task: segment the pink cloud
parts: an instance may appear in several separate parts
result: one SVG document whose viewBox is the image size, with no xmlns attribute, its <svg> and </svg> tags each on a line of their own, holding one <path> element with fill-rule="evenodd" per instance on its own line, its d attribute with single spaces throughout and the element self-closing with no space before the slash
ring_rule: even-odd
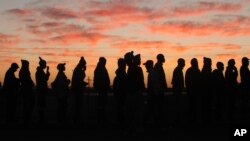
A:
<svg viewBox="0 0 250 141">
<path fill-rule="evenodd" d="M 32 11 L 27 9 L 21 9 L 15 8 L 17 9 L 11 9 L 6 11 L 7 13 L 12 14 L 18 16 L 26 16 L 32 13 Z"/>
<path fill-rule="evenodd" d="M 62 19 L 74 19 L 79 18 L 79 13 L 73 10 L 65 8 L 58 8 L 52 7 L 49 7 L 45 8 L 41 10 L 41 14 L 46 17 L 59 20 Z"/>
<path fill-rule="evenodd" d="M 77 44 L 81 43 L 82 44 L 89 44 L 94 46 L 99 42 L 106 39 L 111 38 L 113 37 L 111 36 L 97 33 L 93 33 L 81 32 L 83 33 L 71 34 L 62 35 L 50 38 L 49 43 L 56 44 L 64 45 Z"/>
<path fill-rule="evenodd" d="M 190 35 L 194 36 L 198 36 L 219 35 L 228 36 L 226 37 L 235 36 L 241 36 L 250 35 L 250 17 L 240 16 L 230 16 L 224 15 L 224 17 L 222 16 L 217 17 L 208 22 L 188 21 L 167 21 L 164 23 L 153 24 L 149 24 L 145 27 L 152 33 L 157 33 L 181 36 L 190 36 Z"/>
<path fill-rule="evenodd" d="M 190 3 L 186 3 L 185 5 L 177 7 L 172 9 L 172 12 L 174 16 L 190 16 L 201 15 L 213 12 L 222 12 L 226 13 L 231 12 L 236 12 L 242 9 L 242 5 L 240 4 L 227 3 L 219 2 L 210 2 L 200 1 L 202 2 Z"/>
</svg>

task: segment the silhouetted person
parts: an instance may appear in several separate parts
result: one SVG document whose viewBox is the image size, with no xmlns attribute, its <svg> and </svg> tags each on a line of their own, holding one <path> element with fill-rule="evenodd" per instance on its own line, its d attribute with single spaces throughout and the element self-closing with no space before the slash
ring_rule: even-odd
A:
<svg viewBox="0 0 250 141">
<path fill-rule="evenodd" d="M 160 122 L 165 122 L 162 120 L 168 117 L 165 117 L 164 114 L 163 110 L 164 104 L 164 94 L 168 87 L 167 84 L 165 72 L 163 67 L 163 63 L 165 63 L 165 58 L 163 54 L 158 54 L 156 58 L 157 58 L 157 61 L 154 66 L 154 70 L 156 71 L 159 76 L 160 81 L 159 96 L 158 94 L 159 100 L 159 106 L 160 110 L 159 108 L 160 116 Z M 167 120 L 169 119 L 165 119 Z"/>
<path fill-rule="evenodd" d="M 173 92 L 175 100 L 175 118 L 176 120 L 180 120 L 181 113 L 181 109 L 179 107 L 181 103 L 180 98 L 182 92 L 184 88 L 184 78 L 183 71 L 182 71 L 185 65 L 185 60 L 181 58 L 177 60 L 178 64 L 176 68 L 174 70 L 172 80 Z"/>
<path fill-rule="evenodd" d="M 234 120 L 235 116 L 235 109 L 236 99 L 238 91 L 238 84 L 237 79 L 238 75 L 238 71 L 235 65 L 235 61 L 234 59 L 230 59 L 228 62 L 228 66 L 227 66 L 225 74 L 225 78 L 227 86 L 227 91 L 226 91 L 228 98 L 228 118 L 230 121 Z"/>
<path fill-rule="evenodd" d="M 98 92 L 98 119 L 99 123 L 103 123 L 107 120 L 106 117 L 106 112 L 107 98 L 108 90 L 110 90 L 110 80 L 108 72 L 105 66 L 106 64 L 106 59 L 104 57 L 100 57 L 97 65 L 94 72 L 94 87 Z"/>
<path fill-rule="evenodd" d="M 195 122 L 197 119 L 198 109 L 199 105 L 200 91 L 201 73 L 199 69 L 198 62 L 196 58 L 193 58 L 191 61 L 191 67 L 188 68 L 185 75 L 185 82 L 188 96 L 189 104 L 189 119 L 191 122 Z"/>
<path fill-rule="evenodd" d="M 152 118 L 153 118 L 154 124 L 159 127 L 162 123 L 161 118 L 162 120 L 162 114 L 161 112 L 162 106 L 160 102 L 162 97 L 159 96 L 161 91 L 161 87 L 160 78 L 158 72 L 153 68 L 153 64 L 154 65 L 152 60 L 148 60 L 142 65 L 145 65 L 146 68 L 148 73 L 147 93 L 147 102 L 146 113 L 144 118 L 144 124 L 147 124 L 149 119 Z"/>
<path fill-rule="evenodd" d="M 70 81 L 67 77 L 64 72 L 65 70 L 65 63 L 61 63 L 57 65 L 58 73 L 55 79 L 52 83 L 52 88 L 55 90 L 57 98 L 58 98 L 58 112 L 57 114 L 58 118 L 58 122 L 60 123 L 64 123 L 66 122 L 67 108 L 67 100 L 69 91 L 69 87 Z"/>
<path fill-rule="evenodd" d="M 17 96 L 18 90 L 20 85 L 19 80 L 20 79 L 16 78 L 15 73 L 19 67 L 17 64 L 18 63 L 12 63 L 10 68 L 7 71 L 5 75 L 3 86 L 3 90 L 6 97 L 6 120 L 8 123 L 12 123 L 16 122 L 17 118 L 16 120 L 17 101 Z"/>
<path fill-rule="evenodd" d="M 50 75 L 49 68 L 47 65 L 46 61 L 39 57 L 40 61 L 39 62 L 39 66 L 37 67 L 36 76 L 36 81 L 37 87 L 36 85 L 38 100 L 38 121 L 39 123 L 43 123 L 45 118 L 46 99 L 46 98 L 48 91 L 48 87 L 47 82 L 49 78 Z M 45 73 L 44 69 L 47 68 Z"/>
<path fill-rule="evenodd" d="M 212 117 L 212 102 L 213 98 L 212 87 L 213 84 L 212 79 L 212 60 L 210 58 L 204 57 L 203 60 L 203 67 L 201 71 L 201 86 L 202 90 L 201 94 L 201 98 L 202 106 L 201 104 L 202 111 L 201 111 L 202 116 L 202 120 L 205 122 L 207 122 L 211 121 Z"/>
<path fill-rule="evenodd" d="M 241 94 L 240 99 L 241 105 L 240 109 L 241 107 L 241 116 L 242 120 L 248 119 L 247 118 L 247 110 L 248 112 L 247 106 L 247 102 L 249 97 L 250 91 L 250 71 L 248 67 L 249 67 L 249 59 L 247 57 L 243 57 L 242 60 L 242 65 L 240 69 L 241 85 L 240 83 Z"/>
<path fill-rule="evenodd" d="M 20 70 L 19 73 L 19 77 L 21 85 L 21 91 L 23 98 L 23 107 L 24 123 L 31 123 L 32 121 L 32 117 L 34 109 L 35 103 L 35 94 L 33 90 L 34 84 L 33 79 L 32 81 L 31 76 L 29 68 L 29 62 L 26 60 L 21 60 L 22 65 Z"/>
<path fill-rule="evenodd" d="M 127 75 L 128 79 L 128 95 L 126 105 L 127 118 L 130 130 L 133 134 L 136 131 L 134 130 L 139 130 L 140 127 L 142 123 L 142 112 L 143 100 L 142 93 L 145 89 L 144 78 L 142 68 L 140 67 L 141 61 L 140 54 L 134 56 L 132 51 L 128 53 L 126 53 L 124 57 L 125 57 L 126 64 L 128 65 Z"/>
<path fill-rule="evenodd" d="M 75 100 L 75 109 L 74 122 L 81 122 L 82 120 L 82 114 L 83 94 L 88 83 L 85 82 L 84 79 L 86 76 L 85 72 L 86 70 L 86 62 L 84 58 L 85 57 L 81 57 L 80 61 L 79 62 L 75 68 L 73 72 L 72 79 L 72 90 L 74 94 Z"/>
<path fill-rule="evenodd" d="M 125 104 L 127 89 L 128 89 L 127 84 L 126 64 L 125 60 L 121 58 L 118 61 L 118 69 L 115 71 L 116 75 L 113 82 L 113 88 L 114 94 L 116 101 L 116 111 L 117 119 L 120 124 L 123 124 L 124 122 L 124 112 Z"/>
<path fill-rule="evenodd" d="M 222 120 L 222 114 L 224 111 L 223 106 L 225 105 L 226 97 L 226 83 L 224 75 L 223 76 L 224 64 L 221 62 L 217 62 L 216 67 L 217 65 L 217 69 L 216 69 L 212 72 L 213 80 L 213 89 L 215 94 L 216 100 L 216 104 L 215 102 L 216 107 L 215 114 L 217 122 Z"/>
</svg>

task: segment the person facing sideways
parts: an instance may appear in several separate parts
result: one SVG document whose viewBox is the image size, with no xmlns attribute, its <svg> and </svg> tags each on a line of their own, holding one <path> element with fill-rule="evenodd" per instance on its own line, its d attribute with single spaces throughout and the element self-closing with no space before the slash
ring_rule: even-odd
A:
<svg viewBox="0 0 250 141">
<path fill-rule="evenodd" d="M 114 94 L 116 101 L 116 113 L 117 119 L 120 124 L 124 124 L 124 113 L 125 103 L 127 88 L 127 80 L 126 67 L 126 63 L 124 59 L 123 58 L 119 58 L 118 61 L 118 69 L 115 71 L 116 75 L 113 82 L 113 88 Z"/>
<path fill-rule="evenodd" d="M 247 57 L 243 57 L 242 60 L 242 65 L 240 69 L 240 75 L 241 79 L 240 88 L 241 92 L 240 96 L 241 106 L 241 118 L 242 120 L 246 120 L 247 118 L 247 110 L 248 112 L 247 104 L 249 96 L 250 90 L 250 76 L 249 63 L 249 59 Z"/>
<path fill-rule="evenodd" d="M 72 90 L 74 94 L 75 103 L 75 107 L 74 122 L 77 123 L 82 122 L 82 114 L 83 94 L 88 83 L 84 81 L 84 80 L 86 76 L 85 72 L 86 70 L 86 62 L 84 58 L 85 57 L 81 57 L 78 63 L 73 72 L 72 79 L 72 85 L 71 83 Z"/>
<path fill-rule="evenodd" d="M 215 111 L 216 119 L 217 121 L 221 121 L 222 119 L 222 113 L 226 110 L 223 110 L 223 107 L 225 103 L 226 98 L 225 96 L 226 86 L 226 82 L 223 74 L 224 68 L 224 64 L 221 62 L 217 62 L 216 67 L 217 65 L 217 69 L 216 69 L 212 72 L 213 80 L 212 79 L 213 83 L 213 90 L 215 94 L 216 99 L 216 103 L 215 105 L 216 109 Z"/>
<path fill-rule="evenodd" d="M 19 67 L 17 63 L 12 63 L 10 68 L 7 71 L 5 75 L 3 86 L 3 90 L 4 94 L 6 97 L 6 122 L 9 123 L 14 123 L 18 120 L 16 118 L 17 102 L 17 95 L 20 84 L 20 82 L 18 78 L 16 78 L 15 73 L 18 69 Z"/>
<path fill-rule="evenodd" d="M 227 86 L 227 93 L 226 91 L 228 98 L 228 117 L 229 121 L 233 121 L 235 117 L 235 106 L 236 98 L 238 90 L 238 84 L 237 79 L 238 75 L 238 71 L 235 65 L 235 61 L 234 59 L 230 59 L 228 62 L 228 66 L 227 66 L 225 74 L 225 78 Z"/>
<path fill-rule="evenodd" d="M 23 107 L 24 123 L 31 123 L 32 121 L 32 115 L 34 110 L 35 102 L 35 94 L 33 90 L 34 85 L 35 87 L 33 80 L 32 81 L 31 76 L 29 68 L 29 62 L 26 60 L 21 60 L 22 65 L 20 70 L 19 73 L 19 77 L 21 85 L 21 93 L 23 97 Z"/>
<path fill-rule="evenodd" d="M 199 108 L 198 110 L 199 104 L 199 99 L 200 89 L 201 73 L 199 68 L 197 59 L 195 58 L 194 57 L 191 61 L 191 67 L 188 68 L 185 75 L 185 82 L 188 96 L 189 106 L 189 118 L 190 122 L 194 122 L 197 121 L 198 114 Z"/>
<path fill-rule="evenodd" d="M 154 68 L 158 73 L 160 77 L 161 85 L 160 83 L 161 87 L 161 95 L 164 95 L 164 92 L 167 88 L 168 87 L 167 84 L 165 72 L 163 68 L 163 63 L 165 63 L 165 58 L 163 54 L 158 54 L 157 57 L 157 61 L 154 67 Z"/>
<path fill-rule="evenodd" d="M 67 106 L 67 100 L 69 91 L 69 87 L 70 81 L 67 77 L 64 72 L 65 70 L 65 63 L 59 63 L 57 66 L 58 71 L 57 75 L 55 79 L 52 83 L 52 88 L 55 90 L 57 98 L 58 98 L 58 111 L 57 115 L 58 117 L 58 121 L 59 123 L 63 123 L 66 122 Z"/>
<path fill-rule="evenodd" d="M 94 87 L 98 92 L 98 120 L 101 124 L 106 122 L 107 121 L 106 116 L 106 110 L 107 98 L 108 90 L 110 90 L 110 80 L 108 72 L 106 68 L 106 59 L 104 57 L 100 57 L 97 65 L 94 72 Z"/>
<path fill-rule="evenodd" d="M 153 122 L 155 126 L 160 126 L 162 123 L 161 119 L 162 117 L 160 101 L 161 101 L 161 97 L 159 97 L 161 92 L 161 83 L 160 78 L 158 72 L 153 68 L 153 64 L 154 65 L 152 60 L 147 60 L 144 64 L 148 73 L 147 93 L 147 103 L 146 112 L 144 118 L 144 124 L 148 124 L 148 120 L 151 118 L 153 118 Z"/>
<path fill-rule="evenodd" d="M 180 98 L 180 96 L 184 88 L 184 78 L 183 71 L 182 71 L 185 65 L 185 60 L 183 58 L 179 58 L 177 62 L 178 64 L 176 68 L 174 70 L 172 80 L 172 85 L 175 103 L 175 116 L 176 122 L 180 122 L 179 121 L 181 117 L 181 111 L 182 109 L 180 107 L 181 103 Z"/>
<path fill-rule="evenodd" d="M 47 82 L 49 78 L 50 75 L 49 68 L 47 65 L 46 61 L 39 57 L 39 67 L 38 65 L 35 77 L 36 75 L 36 81 L 37 87 L 36 85 L 37 90 L 38 102 L 38 121 L 39 123 L 43 123 L 45 118 L 46 99 L 46 96 L 48 92 L 48 87 Z M 45 73 L 44 69 L 47 68 Z"/>
</svg>

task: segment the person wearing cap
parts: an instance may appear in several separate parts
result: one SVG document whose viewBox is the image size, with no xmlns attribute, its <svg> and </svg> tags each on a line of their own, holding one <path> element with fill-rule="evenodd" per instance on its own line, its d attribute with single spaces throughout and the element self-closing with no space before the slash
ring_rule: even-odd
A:
<svg viewBox="0 0 250 141">
<path fill-rule="evenodd" d="M 64 72 L 65 70 L 65 63 L 59 63 L 57 66 L 58 71 L 57 75 L 55 79 L 52 83 L 52 88 L 55 90 L 58 101 L 58 113 L 57 111 L 58 121 L 59 123 L 63 123 L 66 122 L 67 104 L 67 99 L 69 91 L 69 87 L 70 81 L 67 77 Z"/>
<path fill-rule="evenodd" d="M 25 125 L 26 123 L 28 124 L 32 122 L 32 115 L 34 110 L 35 102 L 35 95 L 33 91 L 34 83 L 32 79 L 31 80 L 31 76 L 29 68 L 29 62 L 26 60 L 21 60 L 22 65 L 20 70 L 19 72 L 19 76 L 21 84 L 21 91 L 23 98 L 23 109 L 24 121 Z"/>
<path fill-rule="evenodd" d="M 36 75 L 35 73 L 36 81 L 36 85 L 38 100 L 38 121 L 39 123 L 43 123 L 45 118 L 44 115 L 45 117 L 46 100 L 46 96 L 48 92 L 48 86 L 47 82 L 49 79 L 50 74 L 49 69 L 45 60 L 43 60 L 40 56 L 39 59 L 39 66 L 37 68 Z M 47 68 L 46 72 L 45 73 L 44 69 Z"/>
<path fill-rule="evenodd" d="M 184 88 L 184 80 L 183 69 L 185 65 L 185 60 L 183 58 L 179 58 L 177 62 L 178 64 L 176 68 L 175 68 L 173 72 L 172 83 L 173 93 L 175 100 L 174 98 L 175 102 L 175 111 L 176 109 L 175 113 L 176 121 L 180 120 L 181 113 L 181 109 L 179 108 L 181 104 L 180 97 L 182 92 Z"/>
<path fill-rule="evenodd" d="M 17 63 L 12 63 L 10 68 L 7 71 L 5 75 L 3 86 L 3 91 L 6 97 L 6 122 L 10 123 L 15 122 L 16 122 L 17 118 L 16 120 L 17 101 L 17 95 L 20 84 L 20 82 L 18 78 L 16 78 L 15 73 L 19 67 Z"/>
<path fill-rule="evenodd" d="M 234 59 L 230 59 L 228 62 L 228 65 L 225 72 L 225 78 L 227 86 L 227 92 L 225 92 L 229 95 L 227 95 L 228 99 L 228 117 L 229 121 L 233 121 L 235 117 L 235 110 L 236 98 L 238 90 L 239 85 L 237 81 L 238 73 L 238 71 L 235 65 L 235 61 Z"/>
<path fill-rule="evenodd" d="M 241 104 L 241 116 L 242 120 L 245 120 L 247 117 L 247 113 L 248 109 L 247 108 L 247 104 L 250 92 L 250 76 L 249 63 L 249 59 L 247 57 L 243 57 L 242 60 L 242 65 L 240 69 L 240 73 L 241 81 L 240 86 L 241 92 L 240 96 Z"/>
<path fill-rule="evenodd" d="M 74 69 L 72 77 L 72 81 L 71 86 L 74 96 L 75 101 L 75 105 L 74 122 L 77 123 L 82 122 L 82 112 L 83 98 L 83 94 L 88 83 L 84 81 L 84 80 L 86 76 L 85 72 L 86 70 L 86 61 L 84 57 L 81 57 L 77 65 Z"/>
</svg>

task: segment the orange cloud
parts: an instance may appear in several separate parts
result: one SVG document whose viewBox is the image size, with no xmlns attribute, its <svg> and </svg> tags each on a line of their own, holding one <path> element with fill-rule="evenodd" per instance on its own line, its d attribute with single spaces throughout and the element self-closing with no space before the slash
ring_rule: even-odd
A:
<svg viewBox="0 0 250 141">
<path fill-rule="evenodd" d="M 2 48 L 5 47 L 10 47 L 16 45 L 20 43 L 20 37 L 16 35 L 12 35 L 4 34 L 0 33 L 0 45 Z"/>
</svg>

